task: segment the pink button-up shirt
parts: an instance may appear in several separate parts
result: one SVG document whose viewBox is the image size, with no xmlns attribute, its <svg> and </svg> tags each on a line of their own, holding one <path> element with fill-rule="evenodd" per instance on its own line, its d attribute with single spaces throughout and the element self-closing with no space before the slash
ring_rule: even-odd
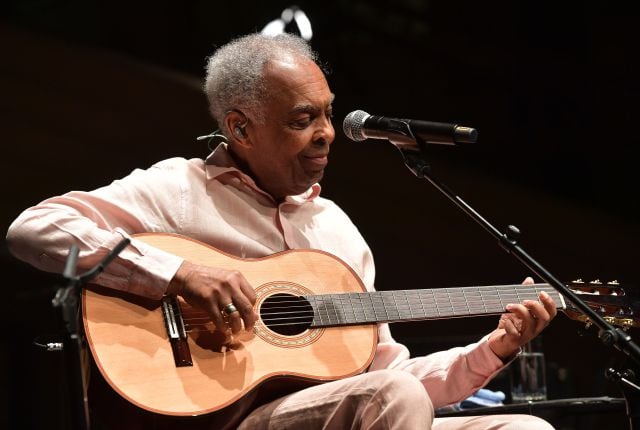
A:
<svg viewBox="0 0 640 430">
<path fill-rule="evenodd" d="M 70 245 L 76 243 L 80 248 L 78 266 L 85 269 L 97 264 L 123 237 L 142 232 L 169 232 L 188 236 L 240 257 L 263 257 L 286 249 L 309 248 L 319 249 L 336 255 L 352 267 L 369 290 L 374 290 L 375 268 L 370 250 L 357 229 L 343 211 L 331 201 L 319 196 L 320 187 L 317 183 L 301 195 L 288 197 L 279 204 L 236 167 L 228 153 L 226 145 L 222 144 L 205 160 L 174 158 L 160 162 L 146 170 L 135 170 L 130 175 L 107 186 L 90 192 L 75 191 L 46 200 L 22 213 L 10 227 L 7 238 L 10 250 L 16 256 L 43 270 L 61 273 Z M 381 324 L 379 342 L 371 370 L 386 368 L 404 369 L 423 381 L 435 407 L 459 401 L 484 385 L 504 364 L 491 350 L 485 338 L 464 348 L 456 348 L 422 357 L 410 359 L 407 348 L 393 340 L 387 324 Z M 96 280 L 100 285 L 156 299 L 160 299 L 183 260 L 179 257 L 155 248 L 133 238 L 132 244 L 119 255 Z"/>
</svg>

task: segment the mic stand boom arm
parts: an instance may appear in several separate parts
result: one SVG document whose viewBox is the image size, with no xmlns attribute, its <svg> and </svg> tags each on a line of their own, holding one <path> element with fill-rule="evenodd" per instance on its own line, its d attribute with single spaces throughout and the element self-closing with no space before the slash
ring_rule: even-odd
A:
<svg viewBox="0 0 640 430">
<path fill-rule="evenodd" d="M 481 226 L 499 242 L 500 246 L 517 259 L 525 266 L 553 287 L 589 318 L 592 323 L 599 328 L 599 338 L 606 346 L 612 346 L 621 351 L 633 360 L 636 364 L 640 364 L 640 349 L 627 333 L 609 323 L 585 303 L 571 290 L 525 251 L 517 242 L 520 234 L 519 230 L 514 225 L 509 225 L 505 233 L 499 231 L 461 198 L 432 175 L 431 168 L 425 157 L 427 142 L 414 135 L 420 151 L 398 148 L 403 156 L 405 164 L 418 178 L 426 179 L 458 207 Z M 621 374 L 610 369 L 606 374 L 611 378 L 617 381 L 625 396 L 627 404 L 627 414 L 630 419 L 630 429 L 640 429 L 640 393 L 635 385 L 627 384 Z"/>
</svg>

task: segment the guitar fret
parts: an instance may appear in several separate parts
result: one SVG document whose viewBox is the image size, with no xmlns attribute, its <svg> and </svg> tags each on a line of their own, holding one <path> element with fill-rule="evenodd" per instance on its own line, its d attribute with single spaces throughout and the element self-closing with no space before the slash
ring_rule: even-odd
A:
<svg viewBox="0 0 640 430">
<path fill-rule="evenodd" d="M 320 303 L 321 308 L 320 309 L 320 315 L 323 322 L 323 324 L 330 324 L 330 323 L 326 302 L 326 300 L 323 296 L 323 300 Z"/>
<path fill-rule="evenodd" d="M 346 324 L 353 324 L 353 320 L 351 316 L 352 307 L 349 301 L 349 293 L 345 293 L 347 294 L 340 295 L 338 299 L 340 303 L 340 314 L 342 318 Z"/>
<path fill-rule="evenodd" d="M 370 295 L 372 296 L 368 296 L 369 301 L 369 305 L 368 309 L 374 319 L 374 320 L 378 321 L 380 318 L 378 315 L 377 309 L 375 305 L 374 295 Z"/>
<path fill-rule="evenodd" d="M 470 314 L 476 314 L 486 312 L 486 307 L 477 288 L 470 288 L 469 290 L 465 290 L 465 298 Z"/>
<path fill-rule="evenodd" d="M 356 294 L 352 293 L 350 294 L 349 295 L 349 301 L 353 315 L 353 323 L 357 323 L 359 320 L 358 316 L 356 313 L 356 306 L 354 306 L 353 298 L 358 298 L 358 296 Z"/>
<path fill-rule="evenodd" d="M 324 324 L 331 324 L 332 322 L 330 317 L 328 308 L 327 303 L 326 296 L 322 302 L 322 308 L 324 311 L 326 318 L 326 323 Z"/>
<path fill-rule="evenodd" d="M 478 287 L 478 288 L 475 289 L 478 295 L 480 302 L 482 305 L 483 311 L 484 313 L 488 313 L 489 311 L 489 309 L 482 293 L 482 289 Z"/>
<path fill-rule="evenodd" d="M 438 289 L 434 294 L 436 305 L 438 309 L 440 316 L 448 316 L 453 314 L 453 307 L 449 296 L 447 291 L 438 291 L 443 289 Z"/>
<path fill-rule="evenodd" d="M 482 303 L 484 312 L 487 313 L 492 313 L 500 310 L 500 298 L 495 290 L 489 290 L 478 286 L 475 290 L 476 290 L 479 295 L 481 303 Z"/>
<path fill-rule="evenodd" d="M 413 309 L 413 308 L 409 299 L 409 294 L 411 294 L 407 291 L 405 291 L 404 294 L 404 299 L 406 303 L 406 307 L 407 307 L 409 313 L 408 316 L 409 319 L 413 319 L 413 314 L 414 316 Z"/>
<path fill-rule="evenodd" d="M 483 299 L 482 292 L 480 288 L 476 288 L 474 289 L 480 299 L 480 302 L 482 305 L 484 312 L 487 313 L 488 311 L 486 302 Z"/>
<path fill-rule="evenodd" d="M 502 293 L 502 289 L 498 288 L 496 288 L 496 293 L 500 302 L 500 310 L 501 310 L 505 309 L 508 304 L 512 301 L 510 297 L 505 297 L 504 293 L 503 295 Z M 518 292 L 516 289 L 516 297 L 518 302 L 520 301 Z"/>
<path fill-rule="evenodd" d="M 485 288 L 479 288 L 480 293 L 483 301 L 485 305 L 486 311 L 487 313 L 491 313 L 499 311 L 502 307 L 502 303 L 501 298 L 499 294 L 495 289 L 489 290 Z"/>
<path fill-rule="evenodd" d="M 336 320 L 336 324 L 342 325 L 345 322 L 343 317 L 342 306 L 342 296 L 341 296 L 333 294 L 331 295 L 332 303 L 333 315 L 335 316 Z"/>
<path fill-rule="evenodd" d="M 467 311 L 467 314 L 472 314 L 472 312 L 471 307 L 467 298 L 467 296 L 463 291 L 462 296 L 464 300 Z"/>
<path fill-rule="evenodd" d="M 356 322 L 357 318 L 355 317 L 354 306 L 352 302 L 351 293 L 345 293 L 339 298 L 340 302 L 341 315 L 344 320 L 346 324 L 352 324 Z"/>
<path fill-rule="evenodd" d="M 313 296 L 313 301 L 312 305 L 316 304 L 315 305 L 314 310 L 315 317 L 319 318 L 319 322 L 320 324 L 324 324 L 325 323 L 322 315 L 322 310 L 321 306 L 322 304 L 322 300 L 321 296 Z"/>
<path fill-rule="evenodd" d="M 418 300 L 420 301 L 420 305 L 422 312 L 421 316 L 422 315 L 427 315 L 427 311 L 425 307 L 424 308 L 424 303 L 422 300 L 422 295 L 419 291 L 418 294 Z"/>
<path fill-rule="evenodd" d="M 469 316 L 470 310 L 463 291 L 462 293 L 457 293 L 453 295 L 451 300 L 454 308 L 454 312 L 459 313 L 463 313 Z"/>
<path fill-rule="evenodd" d="M 421 300 L 424 315 L 430 317 L 438 317 L 437 312 L 433 313 L 433 302 L 434 304 L 433 291 L 431 290 L 423 290 L 419 292 Z"/>
<path fill-rule="evenodd" d="M 335 294 L 332 294 L 330 295 L 333 313 L 334 314 L 336 319 L 335 323 L 338 324 L 339 324 L 342 322 L 340 316 L 340 314 L 338 314 L 336 306 L 336 300 L 337 298 Z"/>
<path fill-rule="evenodd" d="M 415 299 L 415 295 L 414 295 L 411 290 L 405 290 L 401 292 L 402 296 L 402 307 L 401 307 L 403 315 L 406 320 L 413 320 L 415 312 L 414 311 L 414 303 L 415 302 L 411 301 Z"/>
<path fill-rule="evenodd" d="M 334 301 L 336 313 L 337 318 L 339 323 L 342 324 L 348 323 L 348 321 L 345 314 L 344 301 L 344 295 L 334 295 Z"/>
<path fill-rule="evenodd" d="M 353 311 L 353 307 L 350 301 L 350 293 L 349 293 L 342 296 L 341 299 L 342 313 L 345 320 L 347 324 L 352 324 L 354 323 L 354 319 L 352 316 Z"/>
<path fill-rule="evenodd" d="M 420 294 L 419 291 L 417 295 L 420 303 L 420 306 L 422 311 L 422 315 L 426 315 L 424 303 L 422 299 L 422 294 Z"/>
<path fill-rule="evenodd" d="M 409 319 L 414 319 L 416 314 L 415 311 L 414 305 L 415 295 L 410 292 L 412 291 L 405 291 L 404 294 L 404 300 L 406 304 L 407 308 L 409 312 Z"/>
<path fill-rule="evenodd" d="M 387 300 L 385 300 L 386 297 L 387 296 L 382 293 L 380 295 L 381 302 L 384 310 L 385 316 L 385 321 L 389 321 L 390 319 L 389 311 L 387 305 Z"/>
<path fill-rule="evenodd" d="M 397 291 L 388 291 L 383 293 L 383 296 L 386 303 L 388 309 L 390 310 L 389 315 L 389 320 L 401 320 L 400 311 L 397 301 Z"/>
<path fill-rule="evenodd" d="M 352 309 L 354 317 L 354 323 L 360 322 L 367 319 L 363 307 L 362 296 L 354 292 L 351 296 L 351 302 L 353 309 Z"/>
<path fill-rule="evenodd" d="M 386 310 L 382 301 L 380 293 L 378 293 L 372 297 L 373 307 L 376 316 L 380 321 L 384 321 L 388 320 Z"/>
<path fill-rule="evenodd" d="M 398 302 L 398 300 L 402 300 L 402 298 L 398 296 L 402 295 L 402 291 L 390 291 L 389 296 L 393 298 L 394 312 L 398 315 L 397 319 L 403 320 L 408 319 L 404 316 L 405 314 L 405 310 L 401 303 Z"/>
<path fill-rule="evenodd" d="M 512 295 L 513 293 L 513 300 L 512 297 L 507 297 L 506 300 L 508 302 L 520 302 L 521 300 L 520 293 L 517 288 L 513 288 Z M 508 304 L 501 300 L 501 303 L 506 306 Z M 500 294 L 499 291 L 498 294 Z M 501 298 L 502 300 L 502 295 Z"/>
<path fill-rule="evenodd" d="M 383 299 L 386 308 L 391 309 L 388 313 L 389 320 L 395 320 L 399 319 L 398 308 L 395 295 L 393 292 L 384 292 L 383 295 Z"/>
<path fill-rule="evenodd" d="M 456 305 L 457 305 L 460 312 L 464 312 L 468 315 L 471 313 L 469 304 L 465 295 L 463 291 L 456 296 L 457 300 Z"/>
<path fill-rule="evenodd" d="M 321 321 L 319 317 L 319 315 L 317 311 L 318 308 L 317 303 L 317 296 L 308 296 L 310 297 L 306 297 L 306 298 L 309 302 L 313 310 L 313 316 L 312 325 L 318 325 Z"/>
<path fill-rule="evenodd" d="M 370 296 L 366 294 L 359 294 L 360 301 L 362 302 L 363 306 L 362 311 L 363 309 L 364 321 L 367 322 L 375 322 L 376 320 L 375 314 L 373 311 L 372 301 Z"/>
<path fill-rule="evenodd" d="M 377 295 L 378 301 L 378 306 L 382 305 L 381 306 L 381 309 L 384 313 L 384 320 L 382 321 L 389 321 L 389 315 L 382 291 Z"/>
</svg>

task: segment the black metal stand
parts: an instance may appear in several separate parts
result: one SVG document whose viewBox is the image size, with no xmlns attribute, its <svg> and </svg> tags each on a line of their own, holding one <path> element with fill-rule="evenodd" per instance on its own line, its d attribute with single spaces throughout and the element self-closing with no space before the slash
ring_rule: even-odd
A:
<svg viewBox="0 0 640 430">
<path fill-rule="evenodd" d="M 585 303 L 572 291 L 522 249 L 517 243 L 520 233 L 517 227 L 510 224 L 504 234 L 499 231 L 463 200 L 443 184 L 433 177 L 430 166 L 426 158 L 426 151 L 427 143 L 414 135 L 419 151 L 403 149 L 398 146 L 408 168 L 419 178 L 426 179 L 458 207 L 481 226 L 490 234 L 497 239 L 501 247 L 554 288 L 590 319 L 593 324 L 599 328 L 599 337 L 603 344 L 614 347 L 630 357 L 636 364 L 640 364 L 640 348 L 635 344 L 627 333 L 611 325 Z M 617 380 L 626 399 L 629 422 L 632 430 L 640 428 L 640 387 L 623 378 L 612 378 Z"/>
<path fill-rule="evenodd" d="M 80 291 L 82 286 L 103 271 L 108 264 L 130 243 L 129 239 L 124 239 L 109 253 L 105 259 L 92 269 L 80 276 L 76 276 L 76 267 L 79 251 L 77 246 L 73 245 L 70 249 L 63 273 L 63 277 L 67 280 L 67 285 L 58 289 L 52 301 L 53 306 L 58 310 L 65 327 L 65 333 L 63 347 L 65 353 L 68 389 L 70 393 L 72 429 L 87 430 L 91 429 L 87 391 L 88 385 L 88 372 L 89 366 L 85 340 L 80 319 Z"/>
</svg>

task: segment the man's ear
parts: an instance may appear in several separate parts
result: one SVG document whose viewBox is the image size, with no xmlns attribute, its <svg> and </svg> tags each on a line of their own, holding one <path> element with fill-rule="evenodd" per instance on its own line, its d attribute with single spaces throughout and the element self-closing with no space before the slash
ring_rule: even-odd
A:
<svg viewBox="0 0 640 430">
<path fill-rule="evenodd" d="M 248 119 L 245 114 L 238 110 L 233 109 L 227 112 L 224 118 L 225 127 L 230 131 L 231 136 L 229 137 L 240 146 L 247 147 L 251 146 L 251 141 L 248 136 L 246 129 L 248 123 Z"/>
</svg>

